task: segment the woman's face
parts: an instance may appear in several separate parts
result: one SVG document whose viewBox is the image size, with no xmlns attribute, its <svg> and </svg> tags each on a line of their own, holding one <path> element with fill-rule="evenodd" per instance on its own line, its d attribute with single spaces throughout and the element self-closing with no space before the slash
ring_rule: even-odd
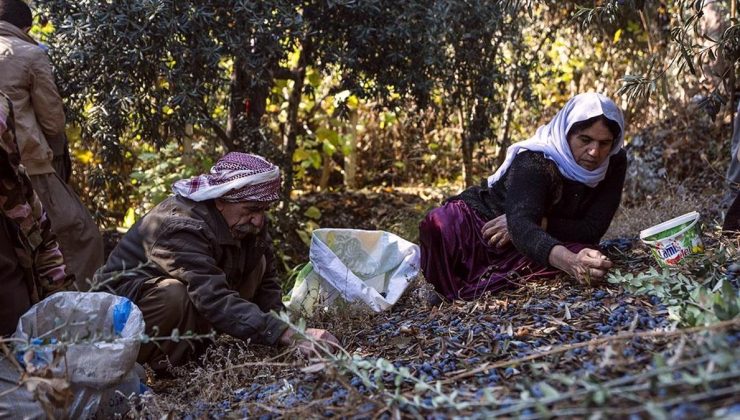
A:
<svg viewBox="0 0 740 420">
<path fill-rule="evenodd" d="M 572 133 L 568 136 L 568 143 L 573 156 L 578 165 L 590 171 L 592 171 L 599 167 L 609 156 L 614 141 L 614 137 L 603 120 L 599 119 L 589 127 L 578 132 Z"/>
</svg>

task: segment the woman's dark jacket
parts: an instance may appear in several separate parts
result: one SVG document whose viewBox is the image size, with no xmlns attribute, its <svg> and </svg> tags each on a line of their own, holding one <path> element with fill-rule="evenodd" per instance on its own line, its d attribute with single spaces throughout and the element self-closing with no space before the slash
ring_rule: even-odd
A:
<svg viewBox="0 0 740 420">
<path fill-rule="evenodd" d="M 605 179 L 593 188 L 582 183 L 566 179 L 559 171 L 555 162 L 545 158 L 542 152 L 523 151 L 516 156 L 504 176 L 491 187 L 472 187 L 447 201 L 462 200 L 487 220 L 506 214 L 508 229 L 514 245 L 521 253 L 544 265 L 548 265 L 548 257 L 553 247 L 566 242 L 597 244 L 607 230 L 620 203 L 627 165 L 626 152 L 622 150 L 611 157 Z M 542 218 L 547 218 L 547 231 L 541 228 Z"/>
</svg>

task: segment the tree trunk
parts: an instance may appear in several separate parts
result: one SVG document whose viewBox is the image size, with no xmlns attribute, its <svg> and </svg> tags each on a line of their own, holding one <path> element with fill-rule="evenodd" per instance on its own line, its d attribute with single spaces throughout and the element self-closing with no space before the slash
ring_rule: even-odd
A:
<svg viewBox="0 0 740 420">
<path fill-rule="evenodd" d="M 293 70 L 294 78 L 294 85 L 289 98 L 287 124 L 287 131 L 285 145 L 285 157 L 286 161 L 284 171 L 284 179 L 283 192 L 285 200 L 289 200 L 290 194 L 292 190 L 294 173 L 293 168 L 293 156 L 296 149 L 297 135 L 299 128 L 298 113 L 303 91 L 307 65 L 310 59 L 311 50 L 309 42 L 304 42 L 299 58 L 297 68 Z"/>
<path fill-rule="evenodd" d="M 264 139 L 259 130 L 262 117 L 266 111 L 266 103 L 268 98 L 272 80 L 253 80 L 245 66 L 243 59 L 236 57 L 233 71 L 231 76 L 229 106 L 229 110 L 226 133 L 229 139 L 224 143 L 228 151 L 237 151 L 259 153 L 261 144 Z"/>
<path fill-rule="evenodd" d="M 344 163 L 345 179 L 345 185 L 349 190 L 353 190 L 357 188 L 356 176 L 357 162 L 357 147 L 358 141 L 356 128 L 358 119 L 358 112 L 355 108 L 351 113 L 350 117 L 348 139 L 349 137 L 349 154 L 345 158 Z"/>
<path fill-rule="evenodd" d="M 247 88 L 246 84 L 248 80 L 244 66 L 244 60 L 239 57 L 235 58 L 234 67 L 232 71 L 230 83 L 229 111 L 226 131 L 228 138 L 225 142 L 225 146 L 229 152 L 241 150 L 238 139 L 241 139 L 240 126 L 239 122 L 242 116 L 246 112 Z"/>
<path fill-rule="evenodd" d="M 464 134 L 462 143 L 463 159 L 463 173 L 465 185 L 466 188 L 474 185 L 473 174 L 473 157 L 472 159 L 473 151 L 473 146 L 469 135 Z"/>
<path fill-rule="evenodd" d="M 261 143 L 266 140 L 260 131 L 261 121 L 266 111 L 266 106 L 272 84 L 272 78 L 268 81 L 264 81 L 248 90 L 247 98 L 245 104 L 245 116 L 243 125 L 240 128 L 240 136 L 243 148 L 249 152 L 265 155 L 265 153 L 261 151 L 263 148 Z M 265 147 L 265 151 L 272 148 Z"/>
<path fill-rule="evenodd" d="M 322 170 L 320 179 L 319 184 L 319 191 L 323 192 L 327 190 L 328 186 L 329 179 L 334 166 L 332 156 L 322 153 Z"/>
<path fill-rule="evenodd" d="M 192 167 L 195 163 L 194 159 L 193 146 L 193 140 L 194 130 L 192 124 L 188 123 L 185 127 L 185 135 L 182 140 L 183 153 L 182 156 L 182 163 L 188 167 Z"/>
<path fill-rule="evenodd" d="M 462 153 L 463 157 L 463 171 L 464 187 L 466 188 L 474 185 L 472 169 L 473 171 L 473 148 L 471 134 L 467 131 L 465 123 L 462 107 L 459 111 Z"/>
<path fill-rule="evenodd" d="M 496 169 L 501 166 L 505 158 L 506 150 L 511 143 L 510 138 L 510 133 L 511 117 L 514 105 L 516 87 L 516 80 L 510 84 L 507 94 L 505 108 L 503 113 L 501 134 L 499 135 L 500 141 L 499 147 L 499 152 L 494 160 L 495 168 Z"/>
</svg>

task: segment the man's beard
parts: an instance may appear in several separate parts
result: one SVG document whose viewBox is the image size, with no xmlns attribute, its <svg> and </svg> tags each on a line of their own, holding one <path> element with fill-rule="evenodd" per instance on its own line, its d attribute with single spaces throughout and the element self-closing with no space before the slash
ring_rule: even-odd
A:
<svg viewBox="0 0 740 420">
<path fill-rule="evenodd" d="M 255 235 L 259 233 L 261 229 L 251 224 L 241 224 L 239 225 L 234 225 L 231 230 L 233 236 L 238 239 L 242 239 L 249 235 Z"/>
</svg>

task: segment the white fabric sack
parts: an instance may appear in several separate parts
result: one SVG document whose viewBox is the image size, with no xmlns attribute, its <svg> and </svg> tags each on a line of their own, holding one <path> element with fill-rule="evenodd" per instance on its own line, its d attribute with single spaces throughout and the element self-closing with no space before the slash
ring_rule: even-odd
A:
<svg viewBox="0 0 740 420">
<path fill-rule="evenodd" d="M 395 235 L 384 231 L 371 231 L 352 229 L 318 229 L 313 231 L 309 254 L 310 262 L 298 275 L 287 306 L 291 311 L 300 312 L 310 316 L 318 305 L 327 306 L 334 304 L 337 299 L 369 308 L 376 313 L 387 309 L 397 302 L 410 282 L 419 272 L 420 251 L 418 246 Z"/>
<path fill-rule="evenodd" d="M 68 379 L 75 394 L 74 400 L 69 408 L 69 413 L 74 413 L 73 418 L 94 416 L 103 397 L 123 382 L 133 382 L 132 375 L 145 326 L 143 316 L 138 307 L 126 298 L 103 292 L 58 292 L 33 306 L 20 318 L 14 337 L 25 342 L 14 347 L 20 360 L 28 352 L 32 352 L 33 358 L 30 363 L 39 368 L 51 365 L 54 358 L 54 351 L 60 347 L 59 343 L 65 343 L 66 353 L 60 364 L 52 369 L 54 376 Z"/>
</svg>

